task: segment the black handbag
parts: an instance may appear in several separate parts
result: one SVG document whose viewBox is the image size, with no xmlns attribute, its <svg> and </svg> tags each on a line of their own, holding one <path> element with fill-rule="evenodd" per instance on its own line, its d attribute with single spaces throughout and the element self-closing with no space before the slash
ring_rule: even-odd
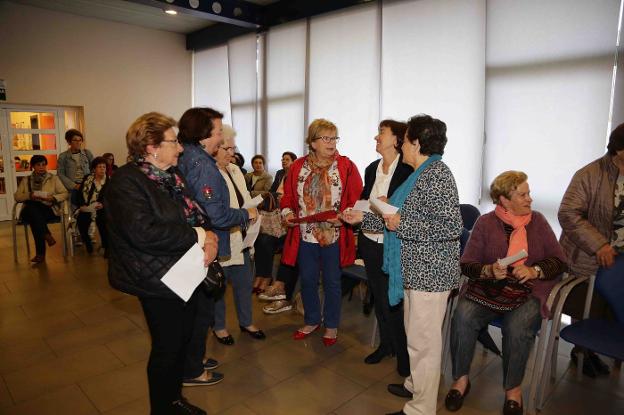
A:
<svg viewBox="0 0 624 415">
<path fill-rule="evenodd" d="M 218 298 L 222 296 L 225 290 L 226 283 L 225 282 L 225 275 L 223 269 L 217 260 L 214 260 L 208 267 L 206 276 L 202 282 L 202 285 L 205 291 L 211 296 Z"/>
</svg>

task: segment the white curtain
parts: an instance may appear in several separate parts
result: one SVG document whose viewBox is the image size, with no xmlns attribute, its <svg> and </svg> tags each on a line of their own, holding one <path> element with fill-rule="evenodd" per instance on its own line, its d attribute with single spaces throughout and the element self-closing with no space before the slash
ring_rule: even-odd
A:
<svg viewBox="0 0 624 415">
<path fill-rule="evenodd" d="M 310 122 L 316 118 L 325 118 L 336 123 L 341 140 L 338 144 L 339 151 L 353 160 L 363 175 L 363 169 L 376 157 L 374 140 L 379 120 L 379 61 L 380 57 L 379 42 L 380 31 L 378 8 L 376 4 L 369 4 L 313 18 L 310 24 L 310 36 L 309 97 L 308 118 Z"/>
<path fill-rule="evenodd" d="M 232 112 L 232 124 L 237 132 L 236 143 L 239 150 L 249 164 L 252 157 L 258 151 L 256 142 L 257 134 L 257 92 L 257 36 L 253 34 L 236 38 L 228 42 L 228 56 L 229 78 L 230 96 Z"/>
<path fill-rule="evenodd" d="M 423 0 L 387 2 L 383 5 L 382 66 L 382 103 L 381 118 L 392 118 L 402 120 L 420 113 L 425 113 L 446 122 L 448 141 L 444 156 L 445 161 L 453 171 L 462 203 L 477 204 L 480 191 L 484 121 L 485 0 Z"/>
<path fill-rule="evenodd" d="M 205 106 L 213 108 L 224 113 L 225 117 L 223 122 L 231 123 L 230 97 L 227 53 L 227 46 L 222 46 L 193 53 L 193 106 Z"/>
<path fill-rule="evenodd" d="M 482 211 L 492 209 L 488 195 L 489 184 L 495 176 L 506 170 L 520 170 L 528 173 L 535 209 L 545 214 L 556 232 L 560 230 L 555 216 L 563 194 L 574 172 L 584 165 L 604 154 L 607 134 L 612 77 L 620 0 L 553 0 L 546 2 L 538 0 L 497 0 L 488 2 L 487 15 L 486 133 L 487 137 Z"/>
<path fill-rule="evenodd" d="M 281 154 L 286 151 L 293 151 L 299 158 L 304 152 L 304 130 L 305 73 L 306 53 L 306 21 L 302 20 L 286 25 L 282 25 L 270 30 L 266 39 L 266 103 L 267 107 L 266 156 L 269 171 L 273 172 L 281 168 Z"/>
</svg>

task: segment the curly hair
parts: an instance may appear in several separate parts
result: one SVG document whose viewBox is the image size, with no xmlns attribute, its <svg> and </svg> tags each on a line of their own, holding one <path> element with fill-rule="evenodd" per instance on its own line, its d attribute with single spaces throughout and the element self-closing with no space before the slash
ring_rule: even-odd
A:
<svg viewBox="0 0 624 415">
<path fill-rule="evenodd" d="M 446 124 L 440 120 L 425 114 L 420 114 L 410 118 L 407 123 L 407 127 L 406 138 L 412 143 L 418 141 L 420 145 L 420 153 L 429 156 L 435 154 L 443 155 L 447 141 L 446 132 Z"/>
<path fill-rule="evenodd" d="M 157 112 L 150 112 L 141 116 L 134 121 L 129 128 L 126 134 L 126 141 L 129 159 L 143 157 L 147 153 L 146 146 L 151 145 L 158 146 L 164 139 L 164 132 L 178 124 L 173 118 Z"/>
<path fill-rule="evenodd" d="M 507 199 L 511 199 L 511 192 L 517 189 L 520 185 L 528 180 L 528 177 L 525 172 L 509 170 L 511 171 L 506 171 L 498 175 L 492 182 L 490 186 L 490 196 L 494 204 L 500 204 L 500 196 L 503 196 Z"/>
</svg>

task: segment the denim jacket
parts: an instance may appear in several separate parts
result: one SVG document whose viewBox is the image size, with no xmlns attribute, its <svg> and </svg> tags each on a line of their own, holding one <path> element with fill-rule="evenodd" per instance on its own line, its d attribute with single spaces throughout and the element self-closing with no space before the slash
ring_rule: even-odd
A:
<svg viewBox="0 0 624 415">
<path fill-rule="evenodd" d="M 218 244 L 219 250 L 218 254 L 220 258 L 228 258 L 231 254 L 229 229 L 239 225 L 243 230 L 247 228 L 249 217 L 247 209 L 236 209 L 230 207 L 230 194 L 226 183 L 216 164 L 216 160 L 197 145 L 188 144 L 184 146 L 184 151 L 179 159 L 178 166 L 186 181 L 191 194 L 203 209 L 209 218 L 213 226 L 213 230 L 219 238 Z"/>
<path fill-rule="evenodd" d="M 57 166 L 57 175 L 68 190 L 71 190 L 75 188 L 75 174 L 77 167 L 77 165 L 71 154 L 71 150 L 67 150 L 59 155 Z M 90 165 L 93 159 L 93 155 L 88 149 L 80 150 L 82 169 L 85 175 L 89 174 L 90 170 Z"/>
</svg>

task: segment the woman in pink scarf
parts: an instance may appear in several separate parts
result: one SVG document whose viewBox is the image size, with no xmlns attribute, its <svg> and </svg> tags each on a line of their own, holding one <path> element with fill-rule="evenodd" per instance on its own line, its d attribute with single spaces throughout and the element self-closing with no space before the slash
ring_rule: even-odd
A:
<svg viewBox="0 0 624 415">
<path fill-rule="evenodd" d="M 461 259 L 462 272 L 469 280 L 452 319 L 451 334 L 451 347 L 454 382 L 444 402 L 449 411 L 458 411 L 470 389 L 469 372 L 479 331 L 496 318 L 503 317 L 503 384 L 505 391 L 504 415 L 523 414 L 521 383 L 523 379 L 527 361 L 541 320 L 549 312 L 544 305 L 550 291 L 560 275 L 567 270 L 566 259 L 554 233 L 542 214 L 531 209 L 532 200 L 526 173 L 508 170 L 495 178 L 490 187 L 490 195 L 496 207 L 494 211 L 480 217 L 474 227 L 469 241 Z M 508 267 L 501 267 L 496 260 L 519 253 L 524 250 L 528 255 Z"/>
</svg>

